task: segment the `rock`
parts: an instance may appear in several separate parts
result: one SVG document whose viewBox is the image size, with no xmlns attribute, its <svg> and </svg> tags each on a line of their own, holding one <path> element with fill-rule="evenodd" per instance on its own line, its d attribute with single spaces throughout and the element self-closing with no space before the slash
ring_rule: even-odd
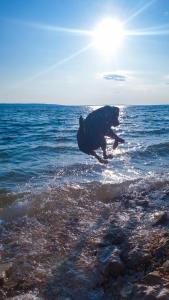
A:
<svg viewBox="0 0 169 300">
<path fill-rule="evenodd" d="M 37 296 L 31 292 L 29 293 L 28 293 L 16 296 L 11 298 L 6 298 L 9 300 L 44 300 L 44 299 Z"/>
<path fill-rule="evenodd" d="M 5 278 L 9 276 L 10 271 L 12 267 L 12 263 L 4 263 L 0 264 L 0 286 L 2 286 L 4 284 Z"/>
<path fill-rule="evenodd" d="M 143 206 L 141 207 L 147 208 L 149 205 L 149 201 L 146 199 L 144 199 L 140 200 L 140 199 L 136 201 L 136 204 L 139 206 Z"/>
<path fill-rule="evenodd" d="M 155 249 L 154 254 L 157 259 L 162 259 L 162 261 L 167 254 L 168 256 L 169 246 L 169 239 L 167 238 L 162 238 L 159 242 L 159 247 Z"/>
<path fill-rule="evenodd" d="M 155 272 L 152 272 L 145 276 L 143 280 L 141 281 L 145 284 L 150 286 L 159 285 L 163 283 L 163 280 L 159 272 L 157 271 L 153 271 Z"/>
<path fill-rule="evenodd" d="M 120 251 L 117 247 L 113 246 L 109 246 L 102 249 L 102 251 L 99 251 L 98 254 L 98 267 L 99 271 L 104 275 L 102 276 L 108 276 L 110 275 L 116 277 L 120 275 L 124 272 L 124 265 L 120 258 Z"/>
<path fill-rule="evenodd" d="M 110 258 L 110 259 L 106 266 L 104 274 L 109 274 L 114 277 L 118 277 L 118 276 L 123 274 L 124 272 L 124 265 L 121 260 L 122 259 L 115 257 L 117 258 L 112 257 L 114 258 Z"/>
<path fill-rule="evenodd" d="M 106 263 L 109 259 L 114 251 L 116 251 L 116 248 L 115 247 L 111 245 L 112 246 L 102 247 L 102 248 L 98 250 L 97 254 L 97 258 L 99 262 L 104 263 Z"/>
<path fill-rule="evenodd" d="M 157 300 L 156 295 L 156 288 L 151 286 L 143 285 L 138 285 L 136 291 L 133 296 L 132 299 L 135 300 Z"/>
<path fill-rule="evenodd" d="M 124 255 L 122 254 L 123 259 L 124 259 L 127 264 L 128 267 L 134 269 L 132 268 L 137 268 L 143 265 L 145 266 L 146 265 L 150 262 L 151 256 L 150 254 L 141 250 L 136 247 L 130 251 L 129 252 L 127 256 L 126 254 Z"/>
<path fill-rule="evenodd" d="M 126 240 L 126 236 L 124 232 L 124 231 L 119 228 L 111 228 L 106 234 L 104 237 L 103 241 L 104 243 L 109 242 L 107 243 L 117 245 L 122 243 Z"/>
<path fill-rule="evenodd" d="M 95 289 L 89 293 L 89 298 L 87 299 L 92 300 L 99 300 L 103 299 L 104 294 L 104 290 L 102 288 L 98 288 L 96 289 Z"/>
<path fill-rule="evenodd" d="M 140 299 L 143 300 L 157 300 L 156 296 L 149 294 L 147 295 L 145 295 L 144 298 Z"/>
<path fill-rule="evenodd" d="M 120 292 L 120 297 L 121 295 L 122 299 L 130 299 L 133 291 L 133 284 L 132 284 L 129 282 L 125 283 L 125 284 L 122 288 Z"/>
<path fill-rule="evenodd" d="M 169 260 L 168 260 L 164 262 L 161 268 L 161 272 L 162 271 L 165 273 L 169 273 Z"/>
<path fill-rule="evenodd" d="M 155 214 L 154 219 L 155 217 L 155 220 L 153 224 L 152 225 L 152 226 L 165 225 L 169 224 L 169 216 L 168 212 L 161 212 L 163 213 L 159 213 Z"/>
<path fill-rule="evenodd" d="M 157 298 L 159 300 L 168 300 L 169 298 L 169 290 L 165 288 L 164 288 L 158 293 Z"/>
</svg>

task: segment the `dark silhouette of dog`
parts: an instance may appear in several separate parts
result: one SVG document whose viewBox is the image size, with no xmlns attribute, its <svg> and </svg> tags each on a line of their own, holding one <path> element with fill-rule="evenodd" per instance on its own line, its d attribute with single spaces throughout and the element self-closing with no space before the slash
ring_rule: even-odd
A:
<svg viewBox="0 0 169 300">
<path fill-rule="evenodd" d="M 117 148 L 119 143 L 124 143 L 125 141 L 121 138 L 116 135 L 111 128 L 112 126 L 115 127 L 119 125 L 119 107 L 105 106 L 93 111 L 84 119 L 80 115 L 79 122 L 79 128 L 77 134 L 77 140 L 79 148 L 81 151 L 89 155 L 96 157 L 100 163 L 108 163 L 107 159 L 114 157 L 111 155 L 107 155 L 106 150 L 106 145 L 107 147 L 105 136 L 107 136 L 115 140 L 113 145 L 113 149 Z M 101 157 L 94 151 L 101 147 L 103 154 L 103 158 Z"/>
</svg>

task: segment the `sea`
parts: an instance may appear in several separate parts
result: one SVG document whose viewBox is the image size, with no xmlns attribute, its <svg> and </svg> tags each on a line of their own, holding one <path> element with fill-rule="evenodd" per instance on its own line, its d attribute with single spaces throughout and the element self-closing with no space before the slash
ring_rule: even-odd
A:
<svg viewBox="0 0 169 300">
<path fill-rule="evenodd" d="M 120 126 L 113 131 L 125 140 L 125 144 L 121 144 L 114 152 L 112 147 L 113 141 L 108 138 L 108 151 L 115 157 L 106 165 L 102 165 L 94 158 L 79 151 L 76 136 L 79 124 L 79 115 L 85 117 L 92 111 L 100 106 L 72 106 L 33 104 L 0 104 L 0 192 L 9 195 L 15 193 L 27 192 L 32 192 L 37 189 L 45 189 L 51 186 L 57 186 L 67 184 L 71 185 L 76 184 L 98 182 L 101 184 L 108 183 L 118 183 L 136 179 L 154 177 L 154 180 L 168 175 L 169 141 L 169 105 L 141 106 L 119 106 L 120 110 Z"/>
<path fill-rule="evenodd" d="M 30 274 L 35 283 L 37 279 L 47 282 L 51 286 L 52 279 L 57 268 L 61 268 L 61 262 L 74 261 L 72 249 L 76 249 L 76 267 L 86 270 L 92 263 L 89 250 L 85 255 L 81 248 L 78 254 L 76 246 L 80 239 L 83 245 L 85 237 L 89 238 L 102 227 L 106 228 L 112 209 L 119 218 L 119 226 L 123 227 L 134 213 L 134 228 L 143 228 L 142 222 L 142 211 L 133 212 L 133 207 L 122 209 L 117 199 L 126 199 L 129 193 L 150 196 L 160 209 L 168 204 L 169 186 L 169 105 L 117 105 L 120 110 L 120 125 L 113 129 L 115 133 L 126 141 L 113 150 L 113 140 L 107 137 L 108 151 L 114 157 L 106 164 L 101 164 L 93 157 L 79 151 L 76 137 L 79 124 L 79 119 L 81 115 L 85 118 L 89 113 L 100 107 L 91 105 L 73 106 L 38 104 L 0 104 L 0 212 L 1 244 L 0 253 L 5 261 L 29 261 L 30 265 L 27 272 L 26 267 L 21 264 L 20 271 L 25 279 Z M 52 287 L 46 299 L 61 299 L 58 295 L 66 297 L 80 292 L 73 282 L 71 288 L 54 291 Z M 97 295 L 90 297 L 97 300 Z M 69 284 L 73 280 L 68 277 Z M 86 290 L 90 291 L 90 284 Z M 146 217 L 143 222 L 148 222 Z M 79 299 L 77 295 L 73 299 Z M 57 280 L 55 279 L 55 288 Z"/>
</svg>

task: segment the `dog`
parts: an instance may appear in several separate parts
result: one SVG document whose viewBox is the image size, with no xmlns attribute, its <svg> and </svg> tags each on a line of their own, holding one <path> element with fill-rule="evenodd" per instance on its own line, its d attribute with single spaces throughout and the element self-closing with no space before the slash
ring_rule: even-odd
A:
<svg viewBox="0 0 169 300">
<path fill-rule="evenodd" d="M 79 128 L 77 134 L 77 139 L 79 150 L 89 155 L 93 156 L 101 163 L 108 163 L 108 158 L 112 158 L 114 156 L 106 154 L 106 145 L 107 147 L 105 136 L 107 136 L 115 140 L 113 145 L 113 149 L 116 149 L 119 143 L 125 143 L 124 139 L 121 138 L 116 135 L 111 128 L 112 126 L 116 128 L 119 124 L 119 108 L 110 106 L 107 105 L 91 112 L 85 119 L 80 115 L 79 122 Z M 103 154 L 103 158 L 101 157 L 94 151 L 101 147 Z"/>
</svg>

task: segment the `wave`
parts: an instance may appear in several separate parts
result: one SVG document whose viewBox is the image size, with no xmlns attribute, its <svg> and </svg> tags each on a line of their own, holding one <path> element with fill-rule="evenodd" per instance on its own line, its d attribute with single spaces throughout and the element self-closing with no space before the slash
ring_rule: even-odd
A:
<svg viewBox="0 0 169 300">
<path fill-rule="evenodd" d="M 129 198 L 148 195 L 155 198 L 153 200 L 159 202 L 159 206 L 161 205 L 161 201 L 163 201 L 163 205 L 169 205 L 169 186 L 168 173 L 166 174 L 159 174 L 154 176 L 150 176 L 146 178 L 140 178 L 133 180 L 129 180 L 119 183 L 105 183 L 97 181 L 93 181 L 86 183 L 80 183 L 64 184 L 57 186 L 50 184 L 43 188 L 39 189 L 33 188 L 26 191 L 14 192 L 11 193 L 5 190 L 1 190 L 0 195 L 0 201 L 1 205 L 4 209 L 0 212 L 1 219 L 8 220 L 8 218 L 29 215 L 35 215 L 44 214 L 45 211 L 52 210 L 54 214 L 61 209 L 67 209 L 70 211 L 82 204 L 85 214 L 85 202 L 87 206 L 98 205 L 98 209 L 104 203 L 110 203 L 116 201 L 127 201 L 129 193 L 131 197 Z"/>
<path fill-rule="evenodd" d="M 149 129 L 145 130 L 147 129 L 141 130 L 137 130 L 130 132 L 132 131 L 128 132 L 129 137 L 130 136 L 136 136 L 134 137 L 142 136 L 157 135 L 163 134 L 167 134 L 169 133 L 169 129 L 167 128 L 162 128 L 158 129 L 154 129 L 150 130 Z"/>
<path fill-rule="evenodd" d="M 147 157 L 147 158 L 149 157 L 156 156 L 154 157 L 159 157 L 163 156 L 164 157 L 168 157 L 169 155 L 169 142 L 164 142 L 166 143 L 153 144 L 148 146 L 144 149 L 140 150 L 140 149 L 133 152 L 134 151 L 130 151 L 132 152 L 132 155 Z"/>
</svg>

